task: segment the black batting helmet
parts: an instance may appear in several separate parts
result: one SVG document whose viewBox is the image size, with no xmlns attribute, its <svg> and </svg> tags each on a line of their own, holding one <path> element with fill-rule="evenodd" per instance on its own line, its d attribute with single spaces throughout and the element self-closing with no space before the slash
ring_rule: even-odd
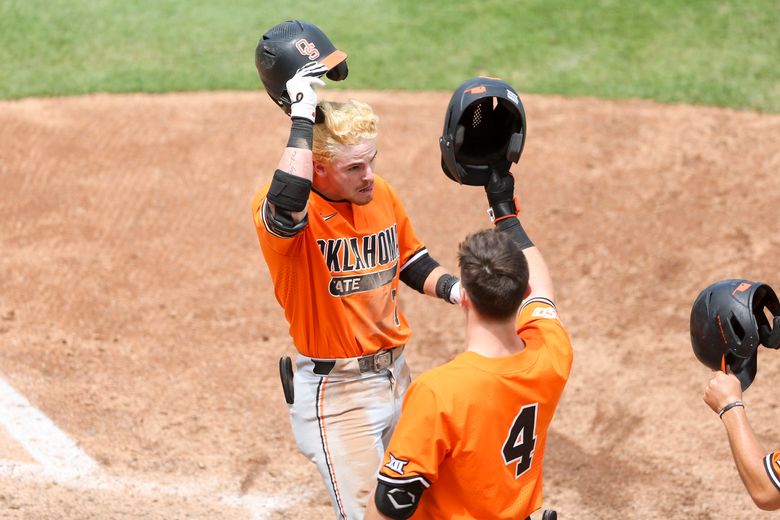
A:
<svg viewBox="0 0 780 520">
<path fill-rule="evenodd" d="M 281 23 L 268 30 L 259 41 L 256 48 L 255 63 L 262 83 L 270 97 L 289 115 L 292 102 L 286 89 L 286 84 L 301 66 L 312 61 L 316 61 L 325 65 L 328 69 L 326 76 L 330 79 L 336 81 L 344 80 L 348 74 L 345 52 L 337 49 L 320 29 L 314 25 L 300 20 L 289 20 Z"/>
<path fill-rule="evenodd" d="M 743 391 L 752 383 L 757 371 L 757 349 L 760 343 L 773 349 L 780 347 L 780 303 L 773 289 L 768 284 L 739 279 L 730 279 L 717 282 L 704 289 L 697 297 L 692 308 L 690 322 L 691 341 L 694 353 L 698 360 L 713 370 L 726 370 L 727 365 L 741 383 Z M 773 324 L 769 323 L 765 309 L 773 316 Z"/>
<path fill-rule="evenodd" d="M 439 140 L 441 152 L 441 165 L 444 172 L 449 178 L 463 184 L 479 186 L 487 186 L 491 171 L 508 172 L 511 165 L 519 160 L 524 144 L 526 132 L 526 120 L 523 105 L 518 95 L 510 85 L 499 79 L 481 76 L 469 80 L 460 85 L 452 96 L 445 117 L 443 135 Z"/>
</svg>

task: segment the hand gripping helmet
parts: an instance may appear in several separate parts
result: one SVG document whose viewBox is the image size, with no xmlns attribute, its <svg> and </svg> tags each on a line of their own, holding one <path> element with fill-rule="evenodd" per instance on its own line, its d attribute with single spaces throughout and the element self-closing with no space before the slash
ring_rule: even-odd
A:
<svg viewBox="0 0 780 520">
<path fill-rule="evenodd" d="M 690 324 L 691 341 L 694 354 L 700 362 L 714 370 L 726 370 L 727 365 L 741 382 L 742 390 L 747 389 L 755 377 L 757 370 L 757 349 L 760 343 L 774 349 L 780 347 L 780 303 L 775 293 L 768 284 L 738 279 L 731 279 L 715 283 L 704 289 L 695 300 L 691 313 Z M 773 324 L 769 323 L 765 309 L 773 316 Z"/>
<path fill-rule="evenodd" d="M 524 144 L 526 132 L 526 121 L 523 105 L 514 89 L 502 80 L 481 76 L 469 80 L 460 85 L 451 98 L 445 117 L 443 136 L 439 139 L 441 152 L 441 165 L 444 172 L 449 178 L 462 184 L 478 186 L 487 186 L 491 171 L 508 172 L 511 165 L 519 160 Z"/>
<path fill-rule="evenodd" d="M 346 60 L 348 54 L 336 48 L 322 31 L 312 24 L 299 20 L 291 20 L 278 24 L 266 32 L 258 42 L 255 55 L 255 63 L 262 83 L 270 97 L 289 115 L 291 107 L 291 101 L 286 88 L 287 81 L 292 78 L 300 67 L 312 61 L 317 61 L 323 64 L 329 69 L 325 76 L 334 81 L 342 81 L 348 76 L 348 70 Z"/>
</svg>

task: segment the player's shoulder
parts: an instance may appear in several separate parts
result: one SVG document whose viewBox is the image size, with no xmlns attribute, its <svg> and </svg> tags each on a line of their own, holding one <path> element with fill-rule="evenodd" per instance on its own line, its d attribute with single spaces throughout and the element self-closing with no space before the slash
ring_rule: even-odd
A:
<svg viewBox="0 0 780 520">
<path fill-rule="evenodd" d="M 547 298 L 536 297 L 524 302 L 518 315 L 516 326 L 518 335 L 522 338 L 528 348 L 534 349 L 540 353 L 540 359 L 547 359 L 557 367 L 557 371 L 567 376 L 571 368 L 573 353 L 570 335 L 561 321 L 555 304 Z"/>
</svg>

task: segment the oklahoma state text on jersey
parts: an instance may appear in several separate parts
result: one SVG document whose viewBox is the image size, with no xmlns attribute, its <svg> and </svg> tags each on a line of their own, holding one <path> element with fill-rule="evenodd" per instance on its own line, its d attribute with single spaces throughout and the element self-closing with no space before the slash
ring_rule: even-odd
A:
<svg viewBox="0 0 780 520">
<path fill-rule="evenodd" d="M 269 269 L 278 301 L 284 310 L 296 348 L 303 355 L 316 358 L 336 358 L 355 357 L 405 344 L 411 332 L 406 319 L 398 307 L 397 295 L 400 271 L 428 250 L 417 238 L 404 208 L 392 187 L 379 177 L 375 175 L 373 201 L 363 206 L 331 201 L 312 191 L 308 200 L 308 225 L 294 237 L 276 235 L 264 220 L 267 186 L 258 192 L 252 202 L 254 220 L 261 248 Z"/>
<path fill-rule="evenodd" d="M 448 363 L 420 375 L 411 385 L 405 397 L 401 416 L 386 453 L 378 478 L 389 485 L 402 486 L 416 481 L 426 486 L 414 519 L 481 519 L 492 518 L 523 519 L 542 506 L 542 465 L 548 428 L 568 377 L 572 362 L 572 351 L 569 337 L 549 299 L 535 298 L 527 302 L 518 315 L 518 333 L 525 343 L 525 348 L 517 354 L 500 358 L 488 358 L 467 350 Z"/>
</svg>

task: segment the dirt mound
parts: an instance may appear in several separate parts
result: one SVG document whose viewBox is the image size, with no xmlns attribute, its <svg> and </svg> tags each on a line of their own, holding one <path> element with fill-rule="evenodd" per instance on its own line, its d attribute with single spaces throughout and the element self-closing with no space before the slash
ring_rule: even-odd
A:
<svg viewBox="0 0 780 520">
<path fill-rule="evenodd" d="M 292 350 L 282 312 L 275 300 L 253 228 L 249 204 L 254 191 L 270 178 L 289 132 L 285 116 L 260 92 L 30 99 L 0 104 L 0 375 L 71 437 L 108 477 L 78 485 L 19 471 L 32 463 L 0 425 L 0 510 L 10 518 L 117 518 L 226 515 L 253 514 L 278 518 L 331 517 L 328 500 L 314 468 L 296 452 L 277 375 L 277 357 Z M 723 428 L 700 398 L 709 374 L 692 357 L 687 333 L 689 307 L 700 289 L 717 278 L 758 278 L 780 288 L 780 116 L 705 107 L 525 95 L 529 138 L 517 174 L 524 225 L 550 264 L 562 316 L 574 339 L 575 366 L 551 430 L 546 459 L 545 506 L 559 509 L 562 518 L 762 518 L 744 492 L 730 456 Z M 381 116 L 378 171 L 400 192 L 418 233 L 438 260 L 454 269 L 457 243 L 469 231 L 489 227 L 482 191 L 453 184 L 440 172 L 437 140 L 450 93 L 336 92 L 330 98 L 356 97 L 372 104 Z M 415 331 L 408 353 L 414 374 L 448 360 L 463 347 L 460 310 L 424 298 L 406 288 L 400 302 Z M 766 448 L 780 448 L 775 431 L 777 405 L 770 377 L 780 372 L 780 357 L 764 351 L 756 382 L 746 395 L 750 417 Z M 296 496 L 287 506 L 272 497 Z"/>
</svg>

